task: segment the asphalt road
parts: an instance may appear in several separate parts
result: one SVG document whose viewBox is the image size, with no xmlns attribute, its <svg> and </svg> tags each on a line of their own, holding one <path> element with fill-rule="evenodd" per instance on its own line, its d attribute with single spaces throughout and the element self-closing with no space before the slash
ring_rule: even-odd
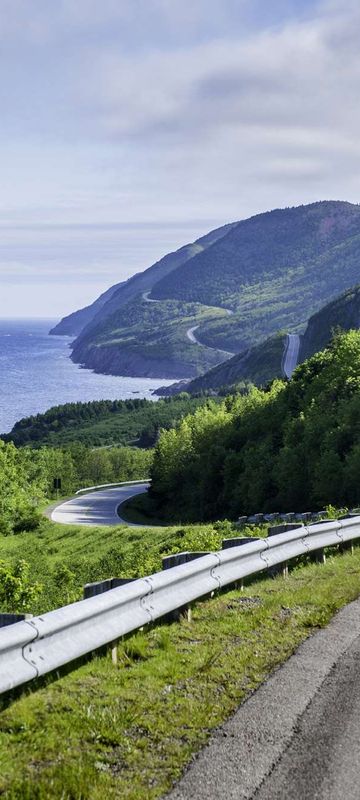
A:
<svg viewBox="0 0 360 800">
<path fill-rule="evenodd" d="M 119 505 L 134 496 L 146 492 L 150 484 L 145 482 L 134 486 L 125 486 L 117 488 L 100 490 L 78 496 L 57 506 L 51 513 L 51 519 L 55 522 L 66 524 L 71 524 L 92 526 L 107 525 L 115 525 L 124 524 L 132 526 L 137 526 L 133 523 L 127 522 L 120 517 L 117 512 Z"/>
<path fill-rule="evenodd" d="M 300 339 L 299 335 L 293 334 L 287 334 L 287 340 L 283 368 L 284 373 L 287 378 L 291 378 L 293 372 L 297 365 L 299 355 L 300 343 Z"/>
<path fill-rule="evenodd" d="M 206 347 L 209 349 L 215 350 L 220 353 L 223 353 L 231 358 L 234 354 L 234 353 L 220 349 L 221 348 L 212 347 L 204 344 L 197 339 L 195 335 L 195 331 L 200 327 L 197 325 L 187 330 L 186 334 L 189 340 L 194 344 L 196 344 L 202 347 Z M 231 311 L 227 310 L 227 312 L 231 314 Z"/>
<path fill-rule="evenodd" d="M 169 800 L 291 800 L 360 800 L 360 600 L 353 602 L 337 614 L 329 626 L 307 640 L 287 662 L 280 668 L 242 705 L 232 718 L 213 734 L 208 745 L 193 762 L 175 789 L 167 796 Z"/>
</svg>

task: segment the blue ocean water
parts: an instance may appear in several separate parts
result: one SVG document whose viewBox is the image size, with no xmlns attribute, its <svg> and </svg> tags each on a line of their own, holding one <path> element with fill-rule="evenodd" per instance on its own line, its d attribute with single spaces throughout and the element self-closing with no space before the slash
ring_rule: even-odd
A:
<svg viewBox="0 0 360 800">
<path fill-rule="evenodd" d="M 73 364 L 69 357 L 71 337 L 48 336 L 48 332 L 58 320 L 0 320 L 0 433 L 9 432 L 16 421 L 23 417 L 45 411 L 52 406 L 74 401 L 87 401 L 103 399 L 124 399 L 138 397 L 155 398 L 150 394 L 156 387 L 174 382 L 160 379 L 133 378 L 99 375 Z"/>
</svg>

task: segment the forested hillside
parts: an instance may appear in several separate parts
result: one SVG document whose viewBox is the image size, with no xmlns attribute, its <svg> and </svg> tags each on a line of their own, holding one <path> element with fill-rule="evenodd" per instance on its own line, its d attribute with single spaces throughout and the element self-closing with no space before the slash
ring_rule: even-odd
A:
<svg viewBox="0 0 360 800">
<path fill-rule="evenodd" d="M 309 507 L 321 508 L 330 503 L 356 505 L 360 500 L 360 331 L 352 331 L 336 335 L 327 349 L 315 355 L 295 370 L 293 377 L 287 384 L 277 380 L 268 391 L 253 389 L 248 396 L 227 397 L 220 406 L 203 409 L 184 419 L 178 429 L 162 433 L 156 449 L 153 470 L 153 499 L 164 512 L 188 520 L 230 517 L 262 511 L 306 511 Z"/>
<path fill-rule="evenodd" d="M 114 445 L 135 445 L 146 448 L 154 445 L 160 429 L 174 427 L 180 419 L 208 402 L 205 397 L 192 397 L 181 393 L 173 398 L 168 397 L 157 402 L 141 399 L 111 401 L 107 400 L 84 403 L 70 403 L 60 406 L 53 407 L 44 413 L 19 420 L 14 426 L 11 432 L 2 436 L 3 440 L 19 446 L 26 445 L 37 448 L 46 445 L 53 447 L 66 446 L 76 443 L 94 447 Z"/>
<path fill-rule="evenodd" d="M 116 374 L 164 377 L 195 377 L 228 358 L 231 353 L 241 354 L 279 332 L 302 332 L 310 316 L 335 297 L 357 283 L 360 257 L 360 207 L 346 202 L 325 201 L 314 204 L 264 213 L 224 228 L 205 237 L 206 246 L 187 247 L 185 258 L 180 252 L 170 255 L 171 269 L 163 260 L 149 270 L 129 281 L 115 293 L 89 326 L 79 336 L 73 347 L 72 359 L 98 371 Z M 197 346 L 189 341 L 187 330 L 196 326 Z"/>
<path fill-rule="evenodd" d="M 327 305 L 310 318 L 305 332 L 302 338 L 300 352 L 300 360 L 302 361 L 325 347 L 331 339 L 332 332 L 339 328 L 343 330 L 347 330 L 359 328 L 360 324 L 360 286 L 355 286 Z"/>
<path fill-rule="evenodd" d="M 157 303 L 149 302 L 140 295 L 107 318 L 96 330 L 96 338 L 83 337 L 75 342 L 73 349 L 73 359 L 96 371 L 120 375 L 141 375 L 147 377 L 168 377 L 179 378 L 195 376 L 226 359 L 227 355 L 214 349 L 193 344 L 186 333 L 201 325 L 207 320 L 227 317 L 225 310 L 208 308 L 196 303 L 186 303 L 169 300 Z"/>
<path fill-rule="evenodd" d="M 232 387 L 244 383 L 252 383 L 259 386 L 264 386 L 271 381 L 282 376 L 282 363 L 286 339 L 285 335 L 280 332 L 261 343 L 215 367 L 187 384 L 186 389 L 190 394 L 210 390 L 218 391 L 227 389 L 229 392 Z"/>
<path fill-rule="evenodd" d="M 86 327 L 88 333 L 91 328 L 95 327 L 132 300 L 133 298 L 151 290 L 154 284 L 170 272 L 208 247 L 219 238 L 223 236 L 231 228 L 231 224 L 216 229 L 201 237 L 194 242 L 186 245 L 176 251 L 166 255 L 146 270 L 134 275 L 125 282 L 117 284 L 112 287 L 90 306 L 66 317 L 50 332 L 55 335 L 69 333 L 79 336 Z"/>
</svg>

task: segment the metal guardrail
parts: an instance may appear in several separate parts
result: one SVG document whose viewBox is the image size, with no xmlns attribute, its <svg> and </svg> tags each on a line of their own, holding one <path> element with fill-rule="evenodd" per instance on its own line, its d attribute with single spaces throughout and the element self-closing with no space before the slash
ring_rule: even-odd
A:
<svg viewBox="0 0 360 800">
<path fill-rule="evenodd" d="M 72 604 L 5 628 L 0 633 L 0 692 L 4 692 L 49 672 L 105 645 L 112 643 L 121 636 L 135 630 L 212 592 L 249 576 L 307 553 L 360 538 L 360 516 L 347 519 L 305 526 L 239 546 L 208 554 L 193 561 L 138 580 L 94 597 Z"/>
<path fill-rule="evenodd" d="M 115 488 L 119 488 L 125 486 L 130 486 L 143 484 L 151 482 L 149 478 L 143 478 L 145 479 L 130 481 L 104 484 L 87 487 L 81 489 L 76 492 L 75 496 L 83 494 L 88 492 L 92 492 L 98 490 Z"/>
</svg>

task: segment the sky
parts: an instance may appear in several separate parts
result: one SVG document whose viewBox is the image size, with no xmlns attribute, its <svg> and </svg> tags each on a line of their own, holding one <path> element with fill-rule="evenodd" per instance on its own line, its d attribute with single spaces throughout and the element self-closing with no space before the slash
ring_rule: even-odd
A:
<svg viewBox="0 0 360 800">
<path fill-rule="evenodd" d="M 0 0 L 0 317 L 59 317 L 88 303 L 109 286 L 145 268 L 165 254 L 224 223 L 276 208 L 331 198 L 360 202 L 360 47 L 360 5 L 351 0 L 117 0 Z"/>
</svg>

